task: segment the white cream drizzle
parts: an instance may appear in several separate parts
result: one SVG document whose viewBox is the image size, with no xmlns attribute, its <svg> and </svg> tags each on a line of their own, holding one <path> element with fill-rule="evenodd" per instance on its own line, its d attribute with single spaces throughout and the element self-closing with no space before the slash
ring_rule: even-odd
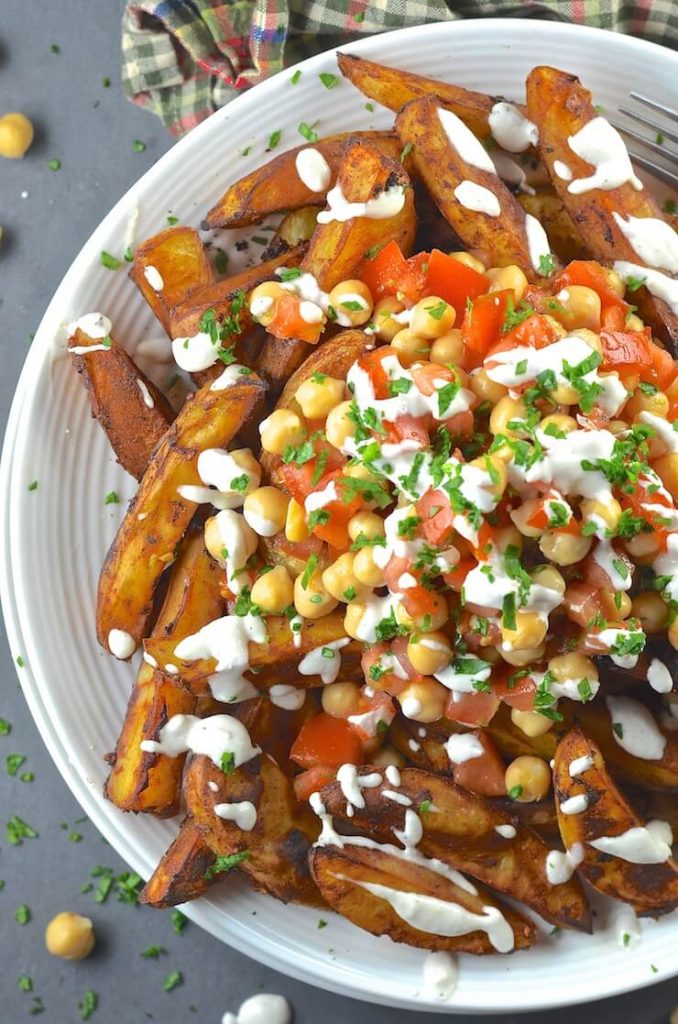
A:
<svg viewBox="0 0 678 1024">
<path fill-rule="evenodd" d="M 327 193 L 327 200 L 328 208 L 318 213 L 317 224 L 326 224 L 334 221 L 345 222 L 354 218 L 381 219 L 387 219 L 395 216 L 403 209 L 405 202 L 405 188 L 401 185 L 397 185 L 384 189 L 379 195 L 364 202 L 348 202 L 339 184 Z"/>
<path fill-rule="evenodd" d="M 109 318 L 100 312 L 93 312 L 82 316 L 68 325 L 67 332 L 69 338 L 73 337 L 76 333 L 79 330 L 91 339 L 103 339 L 110 335 L 112 328 L 112 324 Z"/>
<path fill-rule="evenodd" d="M 458 765 L 482 756 L 486 753 L 478 734 L 471 732 L 469 733 L 456 733 L 451 735 L 444 745 L 445 749 L 452 764 Z"/>
<path fill-rule="evenodd" d="M 242 378 L 251 375 L 251 370 L 247 367 L 238 363 L 233 363 L 225 368 L 223 372 L 210 384 L 210 391 L 221 391 L 236 385 L 242 382 Z"/>
<path fill-rule="evenodd" d="M 464 161 L 474 167 L 492 174 L 496 174 L 496 170 L 493 162 L 487 151 L 482 144 L 464 123 L 452 112 L 440 106 L 438 110 L 439 121 L 450 144 Z"/>
<path fill-rule="evenodd" d="M 612 190 L 628 182 L 637 190 L 641 190 L 643 186 L 633 170 L 628 152 L 620 134 L 605 118 L 598 116 L 587 123 L 576 133 L 568 138 L 568 144 L 571 150 L 583 160 L 593 166 L 594 172 L 590 177 L 571 180 L 567 190 L 573 194 L 581 194 L 595 189 Z"/>
<path fill-rule="evenodd" d="M 155 403 L 148 387 L 143 380 L 138 377 L 136 383 L 141 394 L 144 405 L 148 408 L 151 409 L 155 407 Z"/>
<path fill-rule="evenodd" d="M 255 827 L 257 819 L 257 811 L 253 803 L 249 801 L 221 803 L 215 805 L 214 810 L 215 814 L 221 819 L 231 821 L 235 824 L 237 828 L 243 831 L 250 831 Z"/>
<path fill-rule="evenodd" d="M 629 242 L 635 253 L 646 266 L 674 274 L 678 273 L 678 235 L 667 221 L 652 217 L 640 218 L 631 216 L 624 218 L 613 210 L 614 220 L 622 233 Z"/>
<path fill-rule="evenodd" d="M 568 769 L 570 777 L 573 778 L 580 776 L 590 769 L 595 764 L 593 755 L 584 755 L 572 760 L 569 765 Z"/>
<path fill-rule="evenodd" d="M 175 361 L 180 368 L 191 373 L 203 371 L 214 365 L 219 360 L 219 346 L 213 342 L 209 334 L 205 332 L 200 332 L 193 336 L 187 337 L 178 337 L 172 340 L 171 348 Z"/>
<path fill-rule="evenodd" d="M 248 731 L 238 719 L 228 715 L 216 715 L 201 719 L 193 715 L 173 715 L 160 731 L 158 740 L 145 740 L 140 743 L 141 749 L 146 752 L 164 754 L 172 758 L 188 752 L 209 757 L 217 767 L 221 769 L 223 754 L 233 754 L 233 766 L 237 768 L 261 753 L 260 749 L 252 744 Z"/>
<path fill-rule="evenodd" d="M 657 270 L 649 268 L 627 261 L 615 261 L 614 268 L 626 282 L 631 278 L 642 280 L 643 284 L 653 296 L 666 302 L 674 313 L 678 316 L 678 279 L 669 276 Z"/>
<path fill-rule="evenodd" d="M 652 820 L 643 827 L 633 827 L 616 836 L 604 836 L 589 841 L 589 845 L 602 852 L 635 864 L 657 864 L 666 862 L 672 855 L 673 836 L 671 827 L 666 821 Z"/>
<path fill-rule="evenodd" d="M 650 663 L 647 676 L 650 687 L 657 692 L 663 694 L 671 692 L 673 688 L 673 680 L 670 671 L 663 661 L 657 658 L 653 658 Z"/>
<path fill-rule="evenodd" d="M 305 702 L 306 694 L 304 690 L 289 684 L 274 684 L 268 692 L 269 701 L 276 706 L 289 711 L 299 710 Z"/>
<path fill-rule="evenodd" d="M 133 636 L 126 631 L 114 628 L 109 631 L 107 639 L 108 646 L 111 653 L 120 660 L 126 660 L 133 654 L 137 647 L 137 643 Z"/>
<path fill-rule="evenodd" d="M 587 809 L 589 803 L 587 794 L 583 793 L 571 797 L 560 803 L 559 808 L 560 812 L 566 816 L 575 815 L 582 813 Z"/>
<path fill-rule="evenodd" d="M 302 675 L 306 676 L 319 675 L 324 685 L 329 685 L 337 679 L 341 668 L 341 656 L 339 652 L 351 642 L 350 638 L 346 637 L 328 643 L 313 649 L 306 654 L 298 666 L 298 672 Z"/>
<path fill-rule="evenodd" d="M 551 247 L 548 238 L 544 229 L 540 222 L 531 214 L 527 213 L 525 216 L 525 231 L 530 259 L 533 269 L 537 272 L 542 273 L 540 268 L 542 259 L 551 256 Z"/>
<path fill-rule="evenodd" d="M 494 826 L 494 831 L 503 838 L 508 839 L 512 839 L 516 837 L 517 831 L 513 825 L 509 824 L 501 824 Z"/>
<path fill-rule="evenodd" d="M 161 292 L 164 288 L 164 281 L 162 276 L 156 267 L 152 265 L 147 265 L 144 270 L 144 277 L 154 291 Z"/>
<path fill-rule="evenodd" d="M 216 660 L 216 675 L 210 678 L 217 683 L 211 687 L 215 699 L 233 701 L 233 695 L 252 685 L 242 675 L 249 667 L 249 643 L 262 644 L 268 640 L 264 622 L 260 617 L 251 615 L 241 616 L 233 615 L 214 620 L 197 632 L 181 640 L 173 652 L 177 658 L 188 661 L 207 658 Z"/>
<path fill-rule="evenodd" d="M 610 696 L 605 699 L 613 727 L 612 732 L 616 743 L 629 754 L 644 760 L 662 760 L 667 742 L 666 737 L 661 733 L 655 720 L 648 709 L 638 701 L 626 696 Z"/>
<path fill-rule="evenodd" d="M 499 217 L 501 213 L 501 207 L 498 199 L 492 191 L 469 180 L 463 180 L 454 190 L 454 194 L 461 206 L 472 211 L 482 213 L 494 218 Z"/>
<path fill-rule="evenodd" d="M 444 1002 L 450 999 L 454 992 L 457 984 L 458 972 L 457 962 L 453 954 L 443 951 L 434 951 L 427 954 L 425 958 L 422 973 L 422 992 L 424 996 L 439 1002 Z"/>
<path fill-rule="evenodd" d="M 342 765 L 338 770 L 336 776 L 347 804 L 347 812 L 351 817 L 354 809 L 364 810 L 366 805 L 362 790 L 376 788 L 382 784 L 383 780 L 382 775 L 376 772 L 365 775 L 360 775 L 356 766 L 348 763 Z"/>
<path fill-rule="evenodd" d="M 295 158 L 295 165 L 298 176 L 304 185 L 311 191 L 317 193 L 323 193 L 328 189 L 332 176 L 331 169 L 325 158 L 319 150 L 312 148 L 301 149 Z"/>
<path fill-rule="evenodd" d="M 237 1015 L 228 1012 L 223 1016 L 221 1024 L 291 1024 L 292 1014 L 290 1006 L 286 999 L 279 995 L 264 993 L 260 993 L 249 998 L 241 1005 Z"/>
<path fill-rule="evenodd" d="M 539 141 L 539 134 L 537 126 L 527 118 L 523 114 L 514 104 L 504 101 L 498 101 L 493 106 L 488 117 L 488 121 L 492 136 L 499 146 L 510 153 L 522 153 L 531 146 L 537 146 Z"/>
<path fill-rule="evenodd" d="M 562 161 L 558 160 L 554 160 L 553 165 L 553 169 L 556 175 L 562 180 L 570 182 L 573 177 L 573 173 L 570 167 Z"/>
<path fill-rule="evenodd" d="M 576 842 L 568 851 L 564 852 L 553 850 L 549 851 L 546 858 L 545 869 L 548 882 L 552 885 L 564 884 L 570 880 L 576 869 L 583 862 L 585 853 L 583 845 Z"/>
</svg>

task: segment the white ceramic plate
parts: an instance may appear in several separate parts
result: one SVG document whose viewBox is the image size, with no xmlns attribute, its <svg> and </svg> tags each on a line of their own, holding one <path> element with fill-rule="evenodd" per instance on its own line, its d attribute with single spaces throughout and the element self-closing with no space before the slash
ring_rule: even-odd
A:
<svg viewBox="0 0 678 1024">
<path fill-rule="evenodd" d="M 124 506 L 104 505 L 104 495 L 115 489 L 125 501 L 133 485 L 114 460 L 103 432 L 91 418 L 85 392 L 63 354 L 64 324 L 86 311 L 100 310 L 111 316 L 116 334 L 134 353 L 142 341 L 162 333 L 123 271 L 112 273 L 100 267 L 99 251 L 123 252 L 129 216 L 138 204 L 137 241 L 163 228 L 168 210 L 196 227 L 227 184 L 262 163 L 269 133 L 283 128 L 281 150 L 299 144 L 298 123 L 319 121 L 320 134 L 391 124 L 390 112 L 365 110 L 365 99 L 345 81 L 328 92 L 318 80 L 318 72 L 337 70 L 332 52 L 304 61 L 300 81 L 293 87 L 289 69 L 215 114 L 163 157 L 108 214 L 74 261 L 43 318 L 17 388 L 3 451 L 2 596 L 12 651 L 27 660 L 19 676 L 29 706 L 56 765 L 88 815 L 132 868 L 147 877 L 176 832 L 176 823 L 124 815 L 101 797 L 106 768 L 101 756 L 114 747 L 130 687 L 133 670 L 102 653 L 95 640 L 93 611 L 97 575 Z M 287 974 L 340 993 L 400 1007 L 461 1012 L 541 1009 L 599 998 L 641 987 L 676 973 L 677 917 L 646 926 L 640 946 L 619 949 L 611 927 L 591 936 L 563 935 L 515 957 L 463 958 L 456 994 L 444 1007 L 419 994 L 423 953 L 365 934 L 337 916 L 319 933 L 316 912 L 284 905 L 254 893 L 235 879 L 185 909 L 189 917 L 219 938 Z M 661 100 L 678 107 L 678 58 L 668 50 L 592 29 L 532 21 L 489 20 L 430 25 L 370 38 L 346 49 L 371 58 L 495 94 L 522 97 L 525 73 L 535 64 L 549 62 L 579 74 L 608 112 L 633 88 L 653 95 L 661 84 Z M 39 479 L 39 490 L 28 493 L 27 484 Z"/>
</svg>

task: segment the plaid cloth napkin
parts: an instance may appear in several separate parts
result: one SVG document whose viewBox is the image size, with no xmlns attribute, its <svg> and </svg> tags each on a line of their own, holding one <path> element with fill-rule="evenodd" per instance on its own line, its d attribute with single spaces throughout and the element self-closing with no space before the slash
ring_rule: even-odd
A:
<svg viewBox="0 0 678 1024">
<path fill-rule="evenodd" d="M 360 37 L 412 25 L 474 17 L 511 16 L 574 22 L 609 29 L 678 48 L 678 0 L 514 0 L 346 0 L 127 0 L 122 32 L 123 86 L 129 99 L 157 114 L 175 137 L 184 134 L 246 88 L 311 54 Z"/>
</svg>

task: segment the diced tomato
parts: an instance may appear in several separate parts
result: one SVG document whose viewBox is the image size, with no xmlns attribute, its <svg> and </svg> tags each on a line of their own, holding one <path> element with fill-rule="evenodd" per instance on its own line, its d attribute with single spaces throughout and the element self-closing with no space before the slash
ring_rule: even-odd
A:
<svg viewBox="0 0 678 1024">
<path fill-rule="evenodd" d="M 390 346 L 382 346 L 366 353 L 359 358 L 358 365 L 370 378 L 376 399 L 383 400 L 392 397 L 388 389 L 389 377 L 383 366 L 383 360 L 387 357 L 399 358 L 397 351 Z"/>
<path fill-rule="evenodd" d="M 356 733 L 346 721 L 323 713 L 319 713 L 307 721 L 302 727 L 291 748 L 290 758 L 301 767 L 307 769 L 322 765 L 337 768 L 345 763 L 360 764 L 363 759 L 360 740 Z"/>
<path fill-rule="evenodd" d="M 327 442 L 317 438 L 313 443 L 316 457 L 300 465 L 293 462 L 280 464 L 280 471 L 283 476 L 287 490 L 298 503 L 303 505 L 306 497 L 313 491 L 322 488 L 324 480 L 331 474 L 345 466 L 347 461 L 346 457 L 333 446 Z"/>
<path fill-rule="evenodd" d="M 269 545 L 276 551 L 304 562 L 313 554 L 319 554 L 323 547 L 323 542 L 317 537 L 312 536 L 304 541 L 294 542 L 287 540 L 284 531 L 282 531 L 269 540 Z"/>
<path fill-rule="evenodd" d="M 653 342 L 650 346 L 650 350 L 652 361 L 653 377 L 653 381 L 662 391 L 666 391 L 671 384 L 676 378 L 678 371 L 676 363 L 670 353 Z"/>
<path fill-rule="evenodd" d="M 483 754 L 469 759 L 453 766 L 453 778 L 454 782 L 479 795 L 489 797 L 506 796 L 505 773 L 505 766 L 501 756 L 490 736 L 476 729 L 472 734 L 483 748 Z"/>
<path fill-rule="evenodd" d="M 276 300 L 275 318 L 266 328 L 268 332 L 275 337 L 282 339 L 295 339 L 304 341 L 314 344 L 319 340 L 323 327 L 323 323 L 309 323 L 300 315 L 301 301 L 297 296 L 290 293 L 285 293 Z"/>
<path fill-rule="evenodd" d="M 568 615 L 572 620 L 585 628 L 589 626 L 590 622 L 604 616 L 599 590 L 588 583 L 572 583 L 567 587 L 563 600 L 563 604 L 567 611 Z"/>
<path fill-rule="evenodd" d="M 553 282 L 554 293 L 571 285 L 581 285 L 591 288 L 599 295 L 603 306 L 618 306 L 623 308 L 625 312 L 629 309 L 628 304 L 621 298 L 610 284 L 603 268 L 595 261 L 574 260 L 556 276 Z"/>
<path fill-rule="evenodd" d="M 293 783 L 296 797 L 301 802 L 308 801 L 311 795 L 334 781 L 336 776 L 336 769 L 327 765 L 319 764 L 314 767 L 302 772 L 294 778 Z"/>
<path fill-rule="evenodd" d="M 408 680 L 402 679 L 394 672 L 384 672 L 379 668 L 382 656 L 392 654 L 391 648 L 388 643 L 381 643 L 372 646 L 364 652 L 361 658 L 361 666 L 366 684 L 378 691 L 384 691 L 396 696 L 408 685 Z M 378 678 L 370 672 L 376 665 L 379 670 L 376 674 Z"/>
<path fill-rule="evenodd" d="M 591 554 L 586 560 L 583 566 L 584 576 L 586 582 L 599 589 L 612 590 L 616 589 L 613 585 L 613 581 L 605 570 Z M 625 568 L 629 575 L 634 571 L 634 564 L 624 551 L 613 548 L 615 561 Z"/>
<path fill-rule="evenodd" d="M 536 684 L 529 672 L 521 673 L 521 669 L 516 669 L 510 666 L 503 666 L 493 672 L 493 690 L 500 700 L 507 705 L 522 711 L 534 711 L 534 696 L 536 692 Z"/>
<path fill-rule="evenodd" d="M 396 713 L 396 707 L 390 694 L 384 691 L 374 691 L 370 697 L 363 692 L 360 698 L 358 708 L 351 716 L 369 715 L 364 724 L 353 722 L 349 723 L 349 726 L 360 741 L 364 742 L 371 739 L 381 731 L 380 723 L 388 727 L 391 723 Z"/>
<path fill-rule="evenodd" d="M 507 351 L 517 347 L 529 347 L 537 349 L 545 348 L 557 340 L 559 336 L 556 328 L 548 317 L 538 314 L 534 314 L 504 334 L 488 353 L 486 359 L 491 360 L 492 356 L 500 352 Z"/>
<path fill-rule="evenodd" d="M 481 295 L 466 309 L 461 329 L 466 351 L 465 365 L 470 369 L 479 366 L 488 352 L 499 340 L 509 301 L 513 302 L 513 290 L 506 290 L 498 292 Z"/>
<path fill-rule="evenodd" d="M 626 311 L 622 306 L 616 305 L 606 305 L 601 308 L 600 324 L 601 328 L 612 331 L 623 331 L 625 326 L 626 316 Z"/>
<path fill-rule="evenodd" d="M 469 557 L 465 558 L 461 558 L 452 571 L 442 574 L 443 581 L 455 592 L 460 592 L 464 584 L 466 578 L 470 571 L 476 567 L 478 561 L 474 558 Z"/>
<path fill-rule="evenodd" d="M 428 490 L 418 501 L 416 505 L 416 512 L 421 521 L 418 528 L 427 543 L 435 547 L 442 547 L 452 539 L 454 514 L 447 496 L 442 490 Z"/>
<path fill-rule="evenodd" d="M 499 706 L 500 701 L 494 692 L 456 693 L 452 691 L 444 713 L 446 718 L 463 724 L 472 726 L 487 725 L 491 721 Z"/>
<path fill-rule="evenodd" d="M 338 550 L 346 550 L 349 546 L 348 523 L 360 508 L 363 500 L 358 496 L 345 501 L 346 493 L 340 469 L 324 476 L 316 491 L 325 490 L 333 481 L 338 498 L 323 505 L 321 510 L 328 518 L 322 522 L 316 522 L 312 528 L 312 533 Z"/>
<path fill-rule="evenodd" d="M 366 260 L 357 276 L 368 286 L 375 302 L 385 296 L 402 295 L 407 305 L 414 305 L 424 293 L 428 253 L 421 253 L 406 260 L 396 241 L 390 241 L 371 259 Z"/>
<path fill-rule="evenodd" d="M 404 589 L 401 593 L 401 602 L 407 614 L 413 618 L 418 619 L 424 618 L 427 615 L 433 616 L 438 607 L 438 597 L 433 591 L 429 590 L 419 585 L 414 587 Z"/>
<path fill-rule="evenodd" d="M 600 333 L 603 357 L 601 369 L 609 371 L 614 370 L 618 371 L 623 377 L 625 373 L 638 373 L 645 376 L 652 365 L 652 357 L 650 351 L 650 333 L 648 328 L 644 331 L 630 331 L 603 329 Z"/>
<path fill-rule="evenodd" d="M 637 479 L 632 493 L 624 493 L 622 501 L 622 507 L 631 509 L 634 515 L 642 518 L 652 526 L 655 537 L 663 547 L 668 531 L 662 521 L 662 514 L 649 508 L 646 505 L 663 506 L 670 510 L 674 505 L 671 498 L 660 490 L 652 492 L 647 491 L 649 487 L 653 486 L 653 482 L 642 476 Z"/>
<path fill-rule="evenodd" d="M 438 382 L 443 381 L 451 383 L 456 381 L 456 376 L 448 367 L 435 363 L 429 362 L 425 362 L 418 366 L 413 366 L 410 371 L 417 388 L 423 395 L 429 397 L 435 394 L 438 389 Z"/>
<path fill-rule="evenodd" d="M 467 410 L 456 414 L 444 422 L 449 434 L 452 438 L 462 440 L 469 439 L 472 435 L 474 431 L 474 419 L 472 410 Z"/>
<path fill-rule="evenodd" d="M 485 276 L 437 249 L 433 249 L 429 257 L 424 294 L 440 297 L 453 306 L 459 319 L 466 308 L 468 298 L 473 300 L 487 291 L 490 283 Z"/>
<path fill-rule="evenodd" d="M 429 429 L 432 419 L 428 416 L 416 417 L 405 413 L 393 422 L 383 421 L 387 434 L 384 440 L 388 443 L 398 443 L 408 440 L 416 441 L 419 446 L 423 448 L 428 447 L 430 442 Z"/>
</svg>

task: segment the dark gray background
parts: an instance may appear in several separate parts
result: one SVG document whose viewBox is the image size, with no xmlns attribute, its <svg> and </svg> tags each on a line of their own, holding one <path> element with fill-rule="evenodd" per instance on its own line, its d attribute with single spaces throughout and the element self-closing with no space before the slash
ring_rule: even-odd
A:
<svg viewBox="0 0 678 1024">
<path fill-rule="evenodd" d="M 423 1016 L 360 1004 L 291 981 L 245 958 L 189 924 L 181 937 L 174 935 L 170 915 L 123 904 L 111 897 L 103 906 L 79 891 L 94 866 L 102 864 L 122 872 L 124 865 L 88 822 L 73 825 L 82 813 L 50 761 L 24 704 L 3 632 L 0 654 L 0 717 L 12 722 L 11 735 L 0 738 L 0 805 L 3 822 L 16 813 L 38 829 L 40 837 L 11 847 L 0 837 L 0 955 L 0 1022 L 14 1024 L 28 1017 L 33 996 L 18 990 L 18 976 L 28 974 L 46 1009 L 39 1019 L 63 1024 L 79 1021 L 78 1003 L 86 989 L 100 994 L 95 1024 L 141 1024 L 145 1021 L 219 1023 L 225 1010 L 236 1010 L 243 999 L 261 989 L 286 994 L 295 1008 L 297 1024 L 338 1024 L 349 1020 L 379 1024 L 411 1024 Z M 122 99 L 118 78 L 121 0 L 51 0 L 47 2 L 0 0 L 0 111 L 21 110 L 36 124 L 36 141 L 25 161 L 0 161 L 0 221 L 6 232 L 0 251 L 0 421 L 3 426 L 31 335 L 60 279 L 84 241 L 110 207 L 171 144 L 159 122 Z M 603 1024 L 622 1021 L 664 1024 L 678 999 L 678 980 L 615 1000 L 548 1014 L 549 1024 Z M 93 916 L 99 943 L 95 956 L 77 965 L 50 958 L 43 946 L 44 927 L 53 914 L 66 908 Z M 22 753 L 36 779 L 30 784 L 5 775 L 3 763 L 8 753 Z M 174 969 L 181 969 L 185 983 L 169 994 L 162 991 L 163 978 Z M 153 943 L 169 951 L 158 961 L 141 959 L 140 952 Z M 15 922 L 16 907 L 24 902 L 31 908 L 32 920 L 24 927 Z M 547 1014 L 504 1018 L 508 1022 L 545 1019 Z M 61 171 L 51 172 L 46 162 L 54 156 L 62 161 Z M 134 138 L 147 143 L 143 154 L 132 150 Z M 68 842 L 72 828 L 84 837 L 78 843 Z M 105 75 L 111 78 L 111 88 L 101 86 Z M 60 54 L 50 53 L 51 43 L 60 46 Z"/>
</svg>

